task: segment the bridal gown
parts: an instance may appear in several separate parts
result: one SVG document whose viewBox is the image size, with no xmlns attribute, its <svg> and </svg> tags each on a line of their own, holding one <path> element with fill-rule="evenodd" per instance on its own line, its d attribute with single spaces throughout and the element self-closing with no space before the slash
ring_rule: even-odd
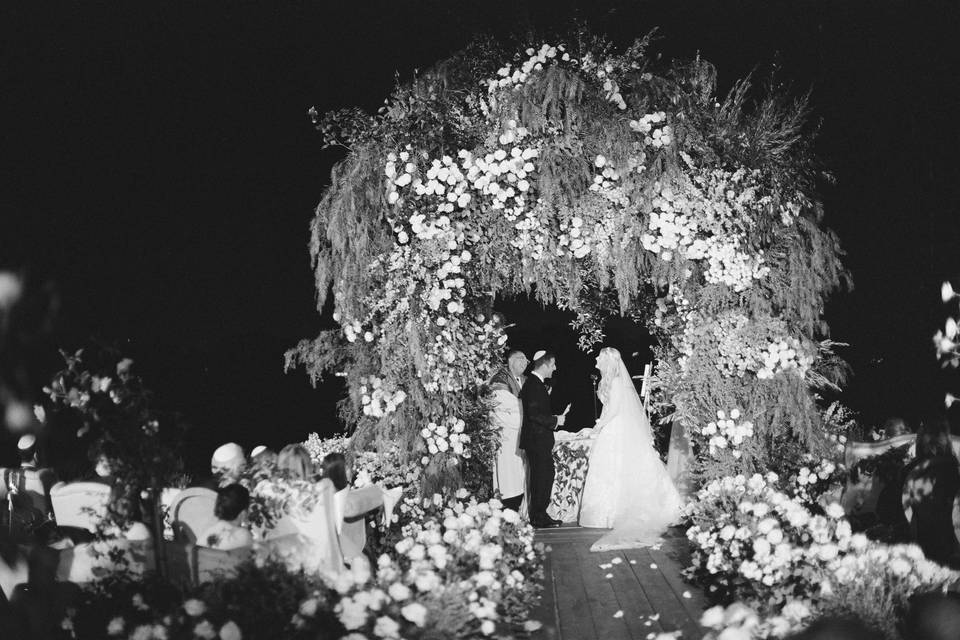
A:
<svg viewBox="0 0 960 640">
<path fill-rule="evenodd" d="M 602 350 L 598 364 L 606 379 L 601 385 L 604 407 L 595 429 L 596 439 L 589 455 L 588 470 L 582 494 L 579 522 L 581 526 L 613 529 L 591 546 L 591 551 L 632 548 L 656 544 L 667 527 L 679 521 L 682 499 L 653 445 L 648 418 L 627 370 L 616 349 Z"/>
</svg>

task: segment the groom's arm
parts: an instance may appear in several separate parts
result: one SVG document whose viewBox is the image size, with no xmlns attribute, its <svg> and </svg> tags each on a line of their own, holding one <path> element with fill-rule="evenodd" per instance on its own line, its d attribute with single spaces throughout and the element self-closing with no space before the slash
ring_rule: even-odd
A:
<svg viewBox="0 0 960 640">
<path fill-rule="evenodd" d="M 549 397 L 546 393 L 541 394 L 537 393 L 527 393 L 527 405 L 524 409 L 527 416 L 527 420 L 539 431 L 553 431 L 557 425 L 557 417 L 551 413 L 551 409 Z"/>
</svg>

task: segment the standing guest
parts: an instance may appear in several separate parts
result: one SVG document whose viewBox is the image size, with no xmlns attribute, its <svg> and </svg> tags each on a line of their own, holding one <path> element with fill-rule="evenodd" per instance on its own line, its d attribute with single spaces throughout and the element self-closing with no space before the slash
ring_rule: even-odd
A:
<svg viewBox="0 0 960 640">
<path fill-rule="evenodd" d="M 306 448 L 299 444 L 291 444 L 286 446 L 282 449 L 277 457 L 277 467 L 280 472 L 286 474 L 293 479 L 304 480 L 312 480 L 314 477 L 313 465 L 309 453 Z"/>
<path fill-rule="evenodd" d="M 502 367 L 491 379 L 490 386 L 493 403 L 491 422 L 500 433 L 500 445 L 494 462 L 493 475 L 493 488 L 500 493 L 504 507 L 516 511 L 520 509 L 525 489 L 525 475 L 523 459 L 519 447 L 520 430 L 522 425 L 523 411 L 520 394 L 525 378 L 523 373 L 530 362 L 522 351 L 513 350 L 509 353 L 506 366 Z"/>
<path fill-rule="evenodd" d="M 928 558 L 944 564 L 956 564 L 960 558 L 960 552 L 954 532 L 952 517 L 954 499 L 960 489 L 960 465 L 954 453 L 947 423 L 944 417 L 937 416 L 924 421 L 918 430 L 916 446 L 916 457 L 905 470 L 903 492 L 913 511 L 909 526 L 912 539 L 921 547 Z"/>
<path fill-rule="evenodd" d="M 349 484 L 349 480 L 345 456 L 341 453 L 337 452 L 333 452 L 326 455 L 321 462 L 321 467 L 322 477 L 331 480 L 337 493 L 347 488 Z"/>
<path fill-rule="evenodd" d="M 198 545 L 221 550 L 227 550 L 251 546 L 253 542 L 252 535 L 248 529 L 240 525 L 244 513 L 249 506 L 250 498 L 249 493 L 246 488 L 238 484 L 228 484 L 218 490 L 214 513 L 218 521 L 201 534 L 197 539 Z"/>
<path fill-rule="evenodd" d="M 521 391 L 521 397 L 523 413 L 520 437 L 520 447 L 525 451 L 529 467 L 530 485 L 530 499 L 529 512 L 530 522 L 536 527 L 551 527 L 560 526 L 561 522 L 548 516 L 547 511 L 554 481 L 555 471 L 553 456 L 554 430 L 565 423 L 565 415 L 552 415 L 550 397 L 543 382 L 556 371 L 556 358 L 554 354 L 544 351 L 540 351 L 535 354 L 530 373 Z"/>
</svg>

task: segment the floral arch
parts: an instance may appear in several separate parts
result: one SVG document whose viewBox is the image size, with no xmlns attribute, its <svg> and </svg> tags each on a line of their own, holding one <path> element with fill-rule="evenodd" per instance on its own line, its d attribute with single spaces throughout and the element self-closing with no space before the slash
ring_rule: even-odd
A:
<svg viewBox="0 0 960 640">
<path fill-rule="evenodd" d="M 524 293 L 574 312 L 584 351 L 599 345 L 604 317 L 617 312 L 645 320 L 657 340 L 658 413 L 687 429 L 696 450 L 695 475 L 705 478 L 779 466 L 790 450 L 816 451 L 825 440 L 814 392 L 832 358 L 821 313 L 828 295 L 847 281 L 836 236 L 821 226 L 822 210 L 815 191 L 819 177 L 805 125 L 806 105 L 769 88 L 754 95 L 748 81 L 740 81 L 724 99 L 716 98 L 716 70 L 704 60 L 663 65 L 647 55 L 648 37 L 617 53 L 604 41 L 579 37 L 575 44 L 528 47 L 511 57 L 489 41 L 480 41 L 396 90 L 374 117 L 352 109 L 313 117 L 328 145 L 346 148 L 313 219 L 310 243 L 320 310 L 332 291 L 336 328 L 287 352 L 287 368 L 303 365 L 314 382 L 329 370 L 344 374 L 350 394 L 341 407 L 356 447 L 391 438 L 426 467 L 426 477 L 442 487 L 483 479 L 496 436 L 488 432 L 482 384 L 503 356 L 505 333 L 492 307 L 496 295 Z"/>
</svg>

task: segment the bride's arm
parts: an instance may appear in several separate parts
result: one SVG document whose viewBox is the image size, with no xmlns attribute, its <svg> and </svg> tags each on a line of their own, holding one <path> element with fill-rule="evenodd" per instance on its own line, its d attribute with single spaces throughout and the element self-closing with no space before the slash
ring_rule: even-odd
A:
<svg viewBox="0 0 960 640">
<path fill-rule="evenodd" d="M 619 394 L 613 393 L 611 388 L 611 393 L 601 394 L 601 400 L 604 402 L 602 411 L 594 427 L 594 432 L 599 433 L 605 426 L 611 422 L 619 410 L 617 397 Z M 606 396 L 605 402 L 603 396 Z"/>
</svg>

